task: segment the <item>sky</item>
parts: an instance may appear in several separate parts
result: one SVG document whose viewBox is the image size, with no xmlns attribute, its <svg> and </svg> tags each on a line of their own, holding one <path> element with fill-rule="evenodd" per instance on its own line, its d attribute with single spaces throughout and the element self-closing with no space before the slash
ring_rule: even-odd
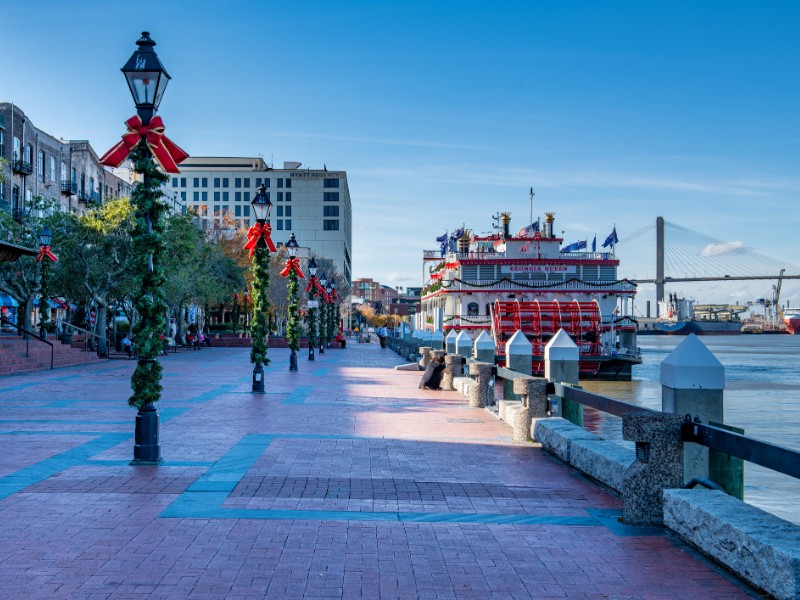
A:
<svg viewBox="0 0 800 600">
<path fill-rule="evenodd" d="M 38 128 L 67 139 L 88 139 L 100 154 L 117 142 L 134 107 L 120 68 L 132 53 L 141 30 L 151 31 L 159 56 L 172 78 L 160 108 L 169 137 L 194 156 L 263 156 L 267 162 L 301 161 L 305 167 L 347 171 L 353 209 L 353 277 L 371 277 L 391 286 L 422 286 L 421 250 L 437 248 L 435 237 L 463 225 L 476 232 L 489 231 L 496 211 L 511 211 L 514 232 L 530 222 L 530 187 L 534 188 L 533 218 L 552 210 L 567 243 L 597 236 L 599 245 L 615 225 L 619 238 L 620 276 L 652 278 L 655 272 L 655 247 L 641 242 L 625 247 L 625 237 L 663 216 L 668 221 L 790 264 L 800 265 L 798 203 L 800 199 L 800 4 L 793 2 L 542 2 L 407 1 L 401 2 L 194 2 L 40 1 L 35 5 L 2 0 L 7 59 L 0 63 L 0 100 L 16 102 Z M 675 284 L 666 290 L 697 298 L 698 302 L 743 302 L 770 295 L 774 280 L 745 283 Z M 800 282 L 785 281 L 782 299 L 800 305 Z M 640 285 L 639 311 L 654 294 L 654 285 Z"/>
</svg>

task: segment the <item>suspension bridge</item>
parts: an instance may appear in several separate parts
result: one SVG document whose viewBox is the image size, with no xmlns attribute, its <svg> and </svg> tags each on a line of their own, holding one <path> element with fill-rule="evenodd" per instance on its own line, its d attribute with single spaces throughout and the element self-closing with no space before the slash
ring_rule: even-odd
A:
<svg viewBox="0 0 800 600">
<path fill-rule="evenodd" d="M 626 236 L 617 245 L 616 250 L 621 254 L 636 251 L 643 240 L 649 240 L 655 231 L 655 278 L 634 278 L 637 283 L 655 284 L 657 301 L 664 301 L 664 286 L 671 283 L 694 282 L 776 280 L 800 279 L 800 267 L 753 251 L 740 241 L 726 242 L 713 237 L 667 221 L 659 215 L 656 220 Z"/>
</svg>

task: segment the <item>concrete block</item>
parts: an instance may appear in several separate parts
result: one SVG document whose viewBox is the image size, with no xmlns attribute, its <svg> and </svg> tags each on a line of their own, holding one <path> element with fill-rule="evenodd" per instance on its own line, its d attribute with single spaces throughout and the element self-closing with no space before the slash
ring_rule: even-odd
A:
<svg viewBox="0 0 800 600">
<path fill-rule="evenodd" d="M 511 409 L 515 411 L 517 407 L 521 406 L 521 402 L 517 400 L 498 400 L 498 416 L 501 421 L 508 423 L 508 418 L 506 415 L 507 410 Z"/>
<path fill-rule="evenodd" d="M 469 391 L 471 387 L 475 384 L 475 380 L 469 377 L 462 377 L 464 376 L 454 378 L 453 385 L 454 387 L 459 393 L 467 398 L 469 397 Z"/>
<path fill-rule="evenodd" d="M 418 363 L 415 362 L 410 364 L 396 365 L 393 370 L 406 371 L 413 371 L 417 372 L 421 369 Z"/>
<path fill-rule="evenodd" d="M 595 435 L 593 439 L 581 439 L 573 441 L 570 451 L 570 464 L 576 468 L 618 492 L 622 492 L 624 475 L 627 469 L 635 460 L 635 451 Z"/>
<path fill-rule="evenodd" d="M 745 503 L 722 492 L 697 488 L 693 489 L 668 489 L 663 492 L 664 524 L 684 539 L 735 572 L 755 586 L 782 600 L 800 598 L 800 527 Z"/>
<path fill-rule="evenodd" d="M 475 384 L 470 388 L 469 403 L 470 407 L 485 407 L 487 404 L 487 399 L 489 392 L 489 383 L 491 379 L 491 373 L 494 365 L 490 363 L 477 362 L 469 364 L 469 373 L 475 377 Z"/>
<path fill-rule="evenodd" d="M 442 382 L 441 386 L 443 390 L 453 390 L 455 389 L 453 384 L 454 378 L 463 374 L 463 366 L 465 361 L 465 357 L 455 354 L 447 354 L 445 357 L 445 369 L 443 373 Z"/>
<path fill-rule="evenodd" d="M 541 444 L 541 446 L 565 462 L 570 464 L 570 455 L 572 442 L 582 440 L 594 440 L 597 436 L 591 433 L 563 418 L 536 419 L 533 425 L 533 439 Z"/>
</svg>

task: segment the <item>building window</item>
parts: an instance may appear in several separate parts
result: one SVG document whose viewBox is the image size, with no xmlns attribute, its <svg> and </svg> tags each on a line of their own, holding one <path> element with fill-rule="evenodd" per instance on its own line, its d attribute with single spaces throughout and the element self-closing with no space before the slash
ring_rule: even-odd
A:
<svg viewBox="0 0 800 600">
<path fill-rule="evenodd" d="M 86 178 L 85 173 L 81 173 L 80 180 L 80 191 L 82 195 L 85 195 L 86 188 L 85 183 L 86 185 Z"/>
<path fill-rule="evenodd" d="M 220 205 L 214 205 L 213 210 L 213 216 L 218 217 L 220 213 Z"/>
<path fill-rule="evenodd" d="M 222 195 L 222 201 L 224 202 L 228 202 L 229 200 L 229 192 L 223 192 Z"/>
<path fill-rule="evenodd" d="M 221 195 L 220 192 L 214 192 L 214 202 L 220 202 Z"/>
<path fill-rule="evenodd" d="M 54 156 L 50 156 L 50 180 L 52 181 L 56 181 L 56 160 Z"/>
<path fill-rule="evenodd" d="M 222 214 L 223 216 L 227 216 L 229 213 L 229 207 L 225 206 L 223 206 L 222 209 Z"/>
<path fill-rule="evenodd" d="M 242 187 L 247 188 L 251 187 L 250 186 L 250 179 L 248 178 L 243 178 L 242 181 Z"/>
<path fill-rule="evenodd" d="M 219 188 L 220 186 L 221 179 L 219 178 L 214 178 L 214 186 L 215 188 Z"/>
<path fill-rule="evenodd" d="M 173 177 L 172 180 L 172 186 L 173 188 L 177 188 L 178 186 L 178 179 L 177 177 Z"/>
<path fill-rule="evenodd" d="M 327 231 L 334 231 L 339 230 L 339 220 L 324 220 L 323 223 L 324 227 L 322 228 Z"/>
<path fill-rule="evenodd" d="M 292 186 L 292 181 L 290 178 L 286 178 L 285 181 L 285 187 L 287 188 L 291 188 Z"/>
<path fill-rule="evenodd" d="M 339 206 L 323 206 L 324 211 L 323 215 L 327 217 L 339 217 Z"/>
<path fill-rule="evenodd" d="M 222 187 L 224 188 L 228 188 L 229 186 L 229 179 L 227 178 L 223 178 L 222 183 Z"/>
<path fill-rule="evenodd" d="M 262 182 L 262 178 L 256 178 L 255 181 L 255 187 L 257 188 L 261 186 Z M 269 187 L 267 186 L 265 185 L 265 187 Z"/>
<path fill-rule="evenodd" d="M 200 201 L 200 193 L 196 191 L 194 192 L 193 193 L 193 200 L 196 204 L 197 203 Z"/>
<path fill-rule="evenodd" d="M 250 216 L 250 205 L 244 205 L 243 208 L 243 216 L 248 217 Z"/>
<path fill-rule="evenodd" d="M 263 183 L 264 183 L 265 188 L 270 188 L 270 184 L 271 182 L 270 178 L 265 178 Z"/>
<path fill-rule="evenodd" d="M 0 131 L 0 157 L 5 156 L 5 150 L 4 146 L 5 142 L 4 137 L 4 132 L 1 128 Z"/>
<path fill-rule="evenodd" d="M 17 161 L 20 160 L 21 146 L 20 139 L 14 136 L 13 141 L 13 160 Z"/>
<path fill-rule="evenodd" d="M 182 179 L 181 177 L 181 182 L 180 187 L 184 188 L 187 187 L 187 180 L 184 176 Z"/>
<path fill-rule="evenodd" d="M 277 178 L 277 187 L 279 188 L 283 188 L 283 179 L 281 178 Z"/>
<path fill-rule="evenodd" d="M 324 192 L 324 201 L 329 202 L 338 202 L 339 200 L 339 193 L 337 192 Z"/>
<path fill-rule="evenodd" d="M 204 202 L 208 202 L 208 192 L 203 191 L 201 194 L 202 201 Z"/>
<path fill-rule="evenodd" d="M 291 206 L 287 206 L 285 207 L 285 211 L 284 213 L 286 217 L 291 217 L 292 215 L 292 208 Z"/>
<path fill-rule="evenodd" d="M 292 220 L 289 219 L 285 220 L 285 229 L 288 230 L 286 231 L 291 230 L 291 221 Z"/>
<path fill-rule="evenodd" d="M 279 219 L 277 221 L 277 230 L 283 230 L 283 220 Z"/>
<path fill-rule="evenodd" d="M 240 192 L 235 192 L 234 199 L 237 202 L 241 201 L 242 193 Z"/>
<path fill-rule="evenodd" d="M 71 181 L 74 185 L 77 181 L 77 173 L 75 168 L 72 168 L 71 171 Z"/>
<path fill-rule="evenodd" d="M 234 213 L 236 217 L 241 217 L 241 208 L 243 208 L 239 205 L 235 205 L 234 209 L 235 213 Z"/>
<path fill-rule="evenodd" d="M 202 178 L 202 187 L 208 187 L 208 178 Z"/>
<path fill-rule="evenodd" d="M 324 181 L 324 188 L 339 188 L 339 179 L 331 178 L 325 178 Z"/>
<path fill-rule="evenodd" d="M 292 200 L 292 192 L 285 192 L 285 199 L 288 203 L 289 202 Z"/>
<path fill-rule="evenodd" d="M 186 192 L 182 192 L 180 193 L 182 202 L 184 202 L 185 203 L 187 199 L 187 194 Z"/>
<path fill-rule="evenodd" d="M 200 179 L 196 177 L 194 178 L 193 179 L 193 186 L 196 187 L 200 187 Z"/>
<path fill-rule="evenodd" d="M 234 187 L 237 188 L 241 188 L 241 178 L 235 178 L 234 181 Z"/>
<path fill-rule="evenodd" d="M 277 201 L 283 201 L 283 192 L 277 192 Z"/>
<path fill-rule="evenodd" d="M 37 173 L 39 177 L 40 181 L 45 182 L 45 156 L 44 152 L 40 150 L 37 155 Z"/>
<path fill-rule="evenodd" d="M 208 215 L 208 206 L 206 205 L 201 205 L 200 210 L 201 217 L 202 216 L 207 217 Z"/>
<path fill-rule="evenodd" d="M 279 217 L 283 217 L 283 206 L 277 206 L 277 216 Z"/>
</svg>

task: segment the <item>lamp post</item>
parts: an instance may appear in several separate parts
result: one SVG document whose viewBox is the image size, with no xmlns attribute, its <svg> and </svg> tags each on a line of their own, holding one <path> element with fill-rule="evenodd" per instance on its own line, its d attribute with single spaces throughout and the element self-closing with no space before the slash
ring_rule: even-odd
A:
<svg viewBox="0 0 800 600">
<path fill-rule="evenodd" d="M 49 309 L 47 279 L 48 266 L 49 262 L 57 260 L 50 250 L 50 244 L 52 237 L 50 227 L 46 226 L 39 232 L 40 244 L 40 252 L 36 262 L 41 262 L 41 283 L 40 316 L 40 334 L 42 338 L 46 339 L 49 326 Z M 47 260 L 42 259 L 47 258 Z"/>
<path fill-rule="evenodd" d="M 253 260 L 252 270 L 253 280 L 253 319 L 251 325 L 252 348 L 250 358 L 253 364 L 252 393 L 265 393 L 263 366 L 270 364 L 267 356 L 268 340 L 268 313 L 270 305 L 267 293 L 269 284 L 269 251 L 277 251 L 270 237 L 271 227 L 268 221 L 272 205 L 263 183 L 259 187 L 251 203 L 257 222 L 248 232 L 248 240 L 244 248 L 250 250 L 250 256 Z"/>
<path fill-rule="evenodd" d="M 137 408 L 133 465 L 160 463 L 159 420 L 155 403 L 160 399 L 162 368 L 157 359 L 163 349 L 161 335 L 166 329 L 165 317 L 167 308 L 162 287 L 165 279 L 160 263 L 166 250 L 163 232 L 163 215 L 169 208 L 162 199 L 161 185 L 170 178 L 164 173 L 179 173 L 178 164 L 189 156 L 164 135 L 163 121 L 156 113 L 170 78 L 154 50 L 155 43 L 147 32 L 136 42 L 138 48 L 122 68 L 137 110 L 137 115 L 125 121 L 128 128 L 121 141 L 100 159 L 101 164 L 117 167 L 130 155 L 136 172 L 143 176 L 143 182 L 134 188 L 131 197 L 137 221 L 143 225 L 135 228 L 131 235 L 133 251 L 132 270 L 138 281 L 133 303 L 140 317 L 133 332 L 139 358 L 131 380 L 132 394 L 128 404 Z"/>
<path fill-rule="evenodd" d="M 309 301 L 308 314 L 309 331 L 308 336 L 308 361 L 315 361 L 314 353 L 317 341 L 316 328 L 316 309 L 313 304 L 317 295 L 317 286 L 316 275 L 318 267 L 313 257 L 309 261 L 308 267 L 309 277 L 309 281 L 306 287 Z"/>
<path fill-rule="evenodd" d="M 297 320 L 298 304 L 298 278 L 304 278 L 297 255 L 299 245 L 295 237 L 293 232 L 285 246 L 289 257 L 284 268 L 279 275 L 288 277 L 288 292 L 289 298 L 287 332 L 288 344 L 291 350 L 290 361 L 290 371 L 298 371 L 297 356 L 297 352 L 299 349 L 299 336 Z"/>
<path fill-rule="evenodd" d="M 327 324 L 327 299 L 325 289 L 327 285 L 327 278 L 324 272 L 319 276 L 319 283 L 321 287 L 320 298 L 319 334 L 320 354 L 324 354 L 326 338 Z"/>
<path fill-rule="evenodd" d="M 334 299 L 332 282 L 328 282 L 326 289 L 327 296 L 326 301 L 328 306 L 326 310 L 327 314 L 326 329 L 326 343 L 330 348 L 330 343 L 333 339 L 334 321 Z"/>
<path fill-rule="evenodd" d="M 338 298 L 336 289 L 337 285 L 335 279 L 330 282 L 332 290 L 331 297 L 332 295 L 332 319 L 333 325 L 331 335 L 332 339 L 335 332 L 337 335 L 340 330 L 340 311 L 338 301 L 337 303 Z"/>
</svg>

